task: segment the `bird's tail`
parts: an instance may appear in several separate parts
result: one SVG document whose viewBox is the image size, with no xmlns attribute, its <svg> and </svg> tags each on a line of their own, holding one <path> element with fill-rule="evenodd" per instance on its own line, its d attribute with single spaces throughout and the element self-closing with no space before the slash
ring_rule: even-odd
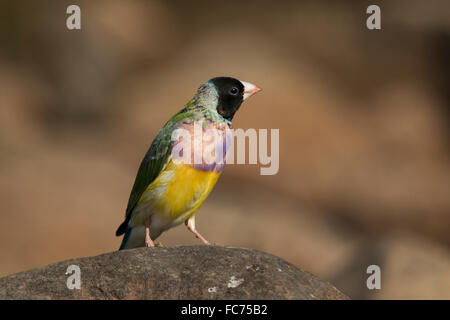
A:
<svg viewBox="0 0 450 320">
<path fill-rule="evenodd" d="M 125 247 L 130 236 L 133 228 L 125 226 L 125 230 L 121 233 L 118 232 L 124 224 L 123 222 L 122 224 L 119 228 L 116 233 L 116 235 L 120 234 L 118 235 L 125 233 L 124 234 L 119 250 L 121 250 L 125 249 Z"/>
<path fill-rule="evenodd" d="M 132 227 L 127 225 L 124 232 L 124 236 L 120 247 L 119 250 L 141 247 L 145 246 L 145 228 L 144 226 L 140 226 Z"/>
<path fill-rule="evenodd" d="M 129 217 L 126 217 L 124 221 L 122 223 L 118 228 L 116 231 L 115 235 L 118 236 L 119 236 L 125 233 L 129 222 Z"/>
<path fill-rule="evenodd" d="M 128 225 L 129 221 L 129 217 L 126 217 L 126 218 L 121 224 L 116 231 L 115 235 L 118 236 L 125 234 L 122 241 L 121 245 L 119 249 L 120 250 L 124 249 L 127 241 L 131 233 L 131 229 Z"/>
</svg>

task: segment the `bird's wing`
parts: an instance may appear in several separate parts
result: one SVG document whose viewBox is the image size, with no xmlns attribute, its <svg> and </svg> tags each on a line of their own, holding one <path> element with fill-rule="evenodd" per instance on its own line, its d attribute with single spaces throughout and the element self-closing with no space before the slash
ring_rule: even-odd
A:
<svg viewBox="0 0 450 320">
<path fill-rule="evenodd" d="M 166 164 L 170 161 L 172 148 L 174 141 L 172 141 L 172 132 L 181 124 L 193 121 L 193 111 L 189 110 L 185 108 L 173 116 L 165 125 L 156 136 L 140 165 L 129 199 L 126 211 L 125 221 L 121 224 L 116 232 L 116 235 L 120 235 L 124 233 L 134 208 L 147 188 L 157 177 L 164 168 Z"/>
</svg>

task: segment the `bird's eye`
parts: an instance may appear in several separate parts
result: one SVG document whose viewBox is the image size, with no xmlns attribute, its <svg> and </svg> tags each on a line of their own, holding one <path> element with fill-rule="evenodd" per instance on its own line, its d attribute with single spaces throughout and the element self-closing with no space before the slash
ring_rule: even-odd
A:
<svg viewBox="0 0 450 320">
<path fill-rule="evenodd" d="M 232 87 L 230 90 L 230 94 L 233 95 L 237 95 L 239 91 L 237 87 Z"/>
</svg>

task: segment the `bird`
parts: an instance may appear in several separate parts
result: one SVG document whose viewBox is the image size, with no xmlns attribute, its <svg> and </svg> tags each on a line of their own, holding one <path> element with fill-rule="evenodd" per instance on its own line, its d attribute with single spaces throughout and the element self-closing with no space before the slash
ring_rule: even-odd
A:
<svg viewBox="0 0 450 320">
<path fill-rule="evenodd" d="M 119 250 L 141 247 L 154 247 L 159 244 L 156 240 L 161 234 L 171 228 L 184 223 L 189 231 L 191 232 L 206 245 L 210 244 L 197 230 L 195 224 L 195 214 L 211 192 L 224 168 L 233 117 L 240 107 L 243 101 L 261 90 L 257 85 L 230 77 L 215 77 L 201 85 L 193 97 L 182 109 L 169 119 L 153 140 L 139 167 L 129 198 L 125 214 L 125 218 L 116 231 L 116 236 L 124 235 Z M 214 142 L 204 143 L 197 147 L 199 137 L 194 131 L 199 128 L 202 135 L 213 130 L 221 139 L 209 139 Z M 210 157 L 204 155 L 207 147 L 214 151 L 210 153 Z M 180 132 L 189 134 L 176 138 L 175 132 Z M 194 135 L 187 141 L 193 131 Z"/>
</svg>

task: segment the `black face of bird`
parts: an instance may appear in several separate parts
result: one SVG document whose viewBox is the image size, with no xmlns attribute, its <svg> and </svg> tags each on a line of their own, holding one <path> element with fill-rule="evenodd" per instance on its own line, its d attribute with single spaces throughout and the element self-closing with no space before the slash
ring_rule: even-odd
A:
<svg viewBox="0 0 450 320">
<path fill-rule="evenodd" d="M 218 77 L 210 80 L 209 82 L 213 83 L 218 93 L 219 99 L 218 98 L 217 112 L 227 120 L 231 121 L 234 115 L 244 100 L 261 90 L 259 87 L 248 82 L 238 80 L 233 78 L 227 77 Z"/>
</svg>

